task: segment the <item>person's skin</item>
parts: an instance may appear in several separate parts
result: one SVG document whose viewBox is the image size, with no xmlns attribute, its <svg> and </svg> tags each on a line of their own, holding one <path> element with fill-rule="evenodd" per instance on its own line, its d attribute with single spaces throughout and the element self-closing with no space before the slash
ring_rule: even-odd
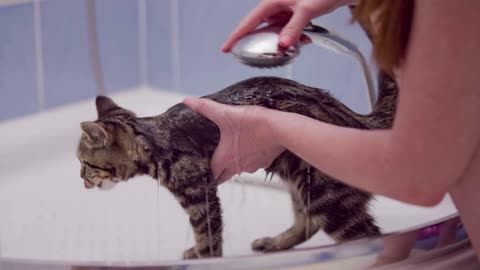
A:
<svg viewBox="0 0 480 270">
<path fill-rule="evenodd" d="M 388 235 L 383 238 L 383 249 L 377 257 L 373 265 L 371 265 L 368 269 L 378 267 L 384 265 L 391 264 L 408 258 L 414 246 L 419 234 L 421 229 L 417 230 L 406 233 L 398 234 L 394 234 Z"/>
<path fill-rule="evenodd" d="M 267 167 L 280 152 L 287 149 L 321 170 L 339 180 L 362 189 L 410 203 L 427 206 L 436 205 L 449 191 L 460 214 L 463 223 L 478 254 L 480 249 L 480 160 L 480 50 L 480 37 L 478 33 L 480 0 L 424 0 L 415 2 L 415 13 L 409 45 L 405 60 L 399 70 L 398 81 L 400 86 L 398 108 L 392 130 L 360 130 L 330 125 L 296 114 L 282 112 L 254 106 L 229 106 L 202 99 L 187 99 L 183 102 L 220 126 L 221 140 L 213 156 L 211 166 L 215 177 L 221 182 L 242 171 L 250 172 Z"/>
</svg>

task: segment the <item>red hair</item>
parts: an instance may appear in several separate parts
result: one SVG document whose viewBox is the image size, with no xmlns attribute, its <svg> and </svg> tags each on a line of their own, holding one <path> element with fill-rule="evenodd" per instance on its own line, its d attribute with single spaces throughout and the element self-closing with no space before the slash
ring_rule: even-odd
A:
<svg viewBox="0 0 480 270">
<path fill-rule="evenodd" d="M 405 56 L 408 44 L 413 19 L 414 5 L 414 0 L 362 0 L 359 5 L 354 8 L 353 13 L 353 19 L 359 22 L 367 32 L 371 38 L 373 43 L 373 56 L 380 67 L 386 71 L 392 74 L 393 70 L 401 66 Z"/>
</svg>

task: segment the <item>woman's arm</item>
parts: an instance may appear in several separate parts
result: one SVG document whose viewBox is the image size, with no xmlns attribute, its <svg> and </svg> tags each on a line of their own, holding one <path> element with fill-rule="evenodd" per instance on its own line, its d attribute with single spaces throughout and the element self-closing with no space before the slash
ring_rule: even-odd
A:
<svg viewBox="0 0 480 270">
<path fill-rule="evenodd" d="M 415 204 L 430 205 L 437 203 L 451 185 L 460 178 L 479 143 L 480 135 L 480 54 L 479 15 L 480 1 L 416 0 L 413 28 L 407 56 L 399 78 L 400 92 L 397 114 L 393 129 L 389 131 L 366 131 L 335 127 L 298 115 L 269 111 L 266 119 L 282 145 L 332 176 L 352 185 L 377 193 Z"/>
<path fill-rule="evenodd" d="M 185 103 L 217 124 L 221 132 L 220 142 L 213 156 L 211 166 L 214 174 L 220 182 L 239 172 L 246 171 L 251 172 L 268 166 L 278 154 L 286 148 L 335 178 L 356 187 L 411 203 L 423 205 L 431 205 L 437 203 L 447 191 L 462 175 L 480 141 L 480 37 L 478 33 L 480 0 L 422 0 L 416 2 L 413 27 L 407 57 L 399 77 L 400 93 L 396 119 L 392 130 L 359 130 L 334 126 L 299 115 L 249 106 L 228 106 L 208 100 L 186 99 Z"/>
</svg>

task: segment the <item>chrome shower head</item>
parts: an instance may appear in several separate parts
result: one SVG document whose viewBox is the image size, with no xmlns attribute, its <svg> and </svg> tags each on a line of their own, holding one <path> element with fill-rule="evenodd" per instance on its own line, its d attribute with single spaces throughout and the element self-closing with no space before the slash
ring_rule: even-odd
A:
<svg viewBox="0 0 480 270">
<path fill-rule="evenodd" d="M 283 48 L 279 47 L 279 37 L 282 27 L 277 25 L 273 25 L 262 27 L 251 32 L 240 39 L 233 47 L 231 51 L 234 56 L 242 63 L 249 66 L 257 68 L 274 68 L 283 66 L 292 62 L 300 53 L 301 47 L 311 43 L 317 46 L 339 54 L 349 55 L 354 57 L 360 65 L 366 82 L 369 96 L 370 106 L 372 108 L 375 101 L 375 92 L 370 72 L 366 61 L 363 55 L 355 44 L 339 36 L 320 26 L 311 23 L 305 27 L 301 37 L 294 45 L 288 48 Z"/>
<path fill-rule="evenodd" d="M 232 54 L 236 56 L 240 62 L 246 65 L 259 68 L 273 68 L 283 66 L 291 62 L 294 58 L 298 56 L 300 52 L 300 48 L 304 45 L 311 43 L 312 41 L 308 34 L 309 33 L 325 34 L 330 32 L 328 30 L 322 27 L 310 24 L 304 28 L 304 33 L 296 43 L 288 48 L 279 47 L 279 35 L 281 30 L 281 26 L 275 25 L 271 25 L 254 30 L 239 40 L 238 41 L 231 50 Z"/>
<path fill-rule="evenodd" d="M 287 64 L 299 54 L 301 44 L 299 42 L 288 48 L 282 48 L 278 46 L 279 35 L 281 28 L 278 26 L 268 26 L 254 31 L 248 34 L 238 41 L 232 49 L 232 54 L 236 56 L 240 62 L 249 66 L 261 68 L 269 68 L 282 66 Z"/>
</svg>

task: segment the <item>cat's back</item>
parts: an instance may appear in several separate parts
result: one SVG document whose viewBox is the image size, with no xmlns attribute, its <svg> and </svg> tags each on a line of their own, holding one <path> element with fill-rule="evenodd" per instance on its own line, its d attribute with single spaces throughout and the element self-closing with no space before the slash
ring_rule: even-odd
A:
<svg viewBox="0 0 480 270">
<path fill-rule="evenodd" d="M 259 105 L 269 107 L 274 107 L 273 100 L 280 101 L 295 100 L 299 98 L 313 98 L 324 95 L 328 95 L 325 90 L 318 89 L 314 89 L 318 91 L 315 93 L 313 88 L 291 80 L 277 77 L 261 76 L 243 80 L 213 94 L 211 94 L 203 97 L 208 98 L 220 103 L 235 105 Z"/>
<path fill-rule="evenodd" d="M 281 110 L 286 105 L 286 101 L 300 100 L 310 95 L 305 90 L 309 88 L 291 80 L 274 77 L 255 77 L 237 83 L 217 92 L 203 97 L 213 100 L 220 103 L 232 105 L 258 105 Z M 203 116 L 195 112 L 181 102 L 173 106 L 161 115 L 156 118 L 158 128 L 163 133 L 168 135 L 168 141 L 171 148 L 180 150 L 202 152 L 208 154 L 212 153 L 219 140 L 220 135 L 218 127 L 214 123 Z"/>
<path fill-rule="evenodd" d="M 213 100 L 220 103 L 231 105 L 256 105 L 268 107 L 274 109 L 282 110 L 282 104 L 290 103 L 294 103 L 302 101 L 304 106 L 306 100 L 316 104 L 320 100 L 334 100 L 325 90 L 309 87 L 294 81 L 277 77 L 255 77 L 238 82 L 212 94 L 201 97 Z M 172 106 L 162 115 L 168 122 L 174 126 L 186 128 L 191 128 L 192 124 L 199 123 L 199 127 L 205 124 L 205 118 L 200 115 L 181 103 Z"/>
<path fill-rule="evenodd" d="M 257 105 L 269 108 L 283 111 L 296 113 L 325 122 L 337 125 L 359 128 L 366 128 L 368 124 L 363 116 L 356 114 L 342 103 L 329 94 L 329 92 L 323 89 L 311 87 L 292 80 L 276 77 L 253 77 L 239 82 L 213 94 L 203 97 L 208 98 L 220 103 L 234 105 Z"/>
<path fill-rule="evenodd" d="M 161 115 L 157 117 L 157 125 L 159 130 L 168 135 L 168 140 L 169 148 L 190 153 L 196 152 L 203 156 L 210 156 L 218 143 L 220 135 L 220 132 L 218 128 L 214 123 L 203 116 L 195 112 L 182 103 L 180 103 L 173 106 Z"/>
<path fill-rule="evenodd" d="M 337 125 L 359 128 L 366 128 L 367 124 L 362 117 L 356 114 L 329 94 L 326 90 L 307 86 L 292 80 L 276 77 L 255 77 L 238 82 L 212 94 L 202 97 L 221 103 L 231 105 L 256 105 L 278 110 L 301 114 L 325 122 Z M 188 144 L 197 149 L 208 148 L 209 154 L 218 143 L 220 134 L 217 126 L 206 118 L 181 103 L 172 107 L 162 115 L 162 129 L 167 130 L 171 137 L 170 142 L 184 148 L 183 144 Z"/>
</svg>

